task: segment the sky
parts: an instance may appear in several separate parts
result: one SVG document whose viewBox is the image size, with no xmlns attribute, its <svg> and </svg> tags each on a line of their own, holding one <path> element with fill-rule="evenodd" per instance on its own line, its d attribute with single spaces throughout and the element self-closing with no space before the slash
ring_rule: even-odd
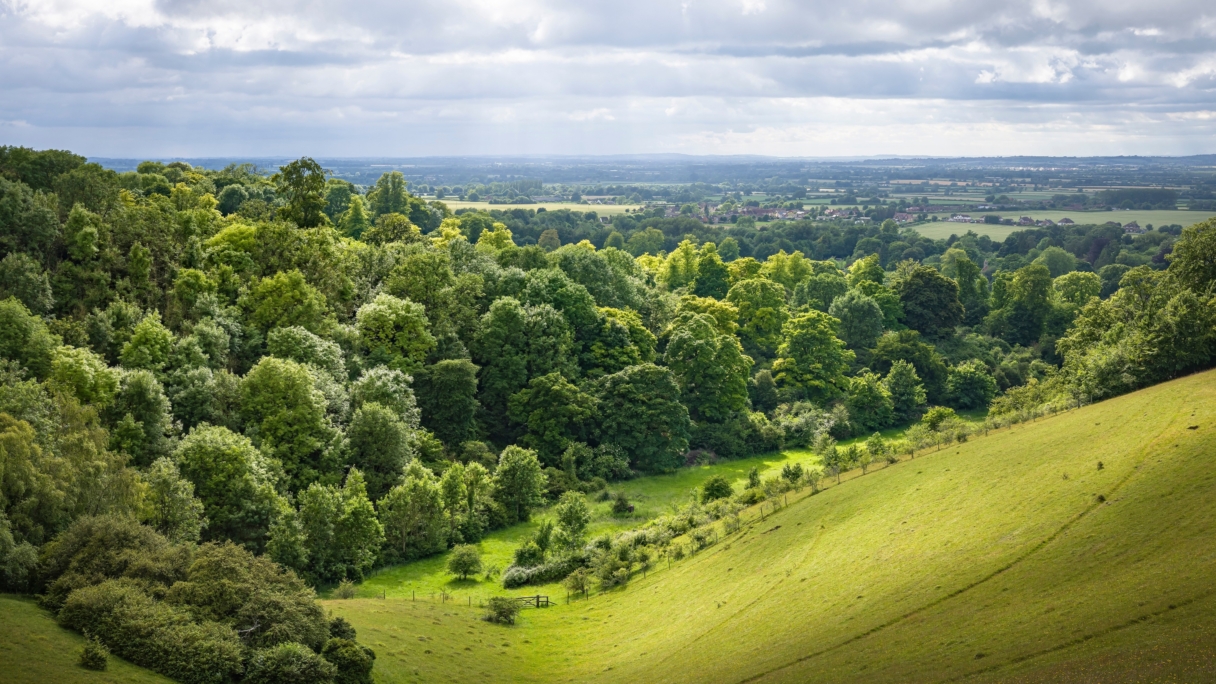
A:
<svg viewBox="0 0 1216 684">
<path fill-rule="evenodd" d="M 355 3 L 307 0 L 0 0 L 0 144 L 64 148 L 94 157 L 282 156 L 572 155 L 670 153 L 822 157 L 884 155 L 1176 155 L 1216 153 L 1216 3 L 1211 0 L 812 0 L 361 0 Z"/>
</svg>

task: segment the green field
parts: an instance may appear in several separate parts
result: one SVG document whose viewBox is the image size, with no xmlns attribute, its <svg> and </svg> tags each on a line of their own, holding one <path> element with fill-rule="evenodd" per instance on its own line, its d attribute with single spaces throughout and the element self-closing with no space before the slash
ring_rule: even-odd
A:
<svg viewBox="0 0 1216 684">
<path fill-rule="evenodd" d="M 742 530 L 697 555 L 634 580 L 627 588 L 543 610 L 527 610 L 515 628 L 480 623 L 475 598 L 445 603 L 397 598 L 327 601 L 328 608 L 349 618 L 376 652 L 379 681 L 866 681 L 1212 681 L 1216 674 L 1216 470 L 1216 372 L 1208 372 L 983 437 L 849 480 L 814 497 L 804 493 L 762 521 L 750 510 Z"/>
<path fill-rule="evenodd" d="M 1174 224 L 1187 226 L 1204 221 L 1216 215 L 1216 212 L 1209 212 L 1174 210 L 1140 210 L 1089 212 L 1072 212 L 1061 210 L 1045 211 L 1005 212 L 968 212 L 975 218 L 989 213 L 998 214 L 1005 218 L 1017 219 L 1024 215 L 1036 220 L 1049 219 L 1057 222 L 1066 216 L 1079 225 L 1104 223 L 1114 221 L 1124 224 L 1135 221 L 1143 227 L 1149 224 L 1160 226 Z M 936 223 L 921 224 L 913 226 L 920 234 L 931 239 L 946 239 L 952 234 L 963 235 L 970 229 L 980 235 L 987 235 L 995 240 L 1002 240 L 1013 232 L 1029 227 L 985 224 L 965 224 L 940 221 Z M 950 213 L 936 215 L 941 219 L 949 218 Z"/>
<path fill-rule="evenodd" d="M 82 636 L 58 626 L 51 614 L 39 608 L 33 600 L 9 595 L 0 595 L 0 682 L 7 684 L 34 684 L 70 682 L 94 682 L 98 684 L 128 682 L 167 683 L 171 680 L 111 656 L 106 671 L 97 672 L 84 669 L 77 664 L 78 653 L 84 642 Z"/>
<path fill-rule="evenodd" d="M 563 209 L 581 212 L 595 212 L 599 215 L 606 216 L 626 213 L 626 209 L 631 212 L 643 208 L 639 205 L 610 205 L 567 203 L 502 204 L 492 204 L 488 202 L 478 202 L 458 201 L 445 199 L 441 200 L 453 211 L 460 209 L 472 209 L 480 211 L 522 209 L 530 209 L 534 210 L 542 208 L 548 211 Z"/>
</svg>

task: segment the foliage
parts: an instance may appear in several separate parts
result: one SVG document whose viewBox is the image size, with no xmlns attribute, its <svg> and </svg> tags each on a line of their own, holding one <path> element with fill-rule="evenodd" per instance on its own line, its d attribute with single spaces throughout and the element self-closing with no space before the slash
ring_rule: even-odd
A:
<svg viewBox="0 0 1216 684">
<path fill-rule="evenodd" d="M 715 475 L 704 482 L 702 488 L 701 501 L 705 503 L 716 500 L 730 497 L 733 492 L 730 482 L 724 477 L 720 475 Z"/>
<path fill-rule="evenodd" d="M 779 386 L 794 390 L 802 396 L 819 401 L 833 398 L 839 394 L 846 382 L 844 375 L 854 356 L 834 334 L 839 321 L 816 310 L 788 320 L 784 327 L 782 342 L 778 350 L 778 358 L 773 364 L 774 377 Z"/>
<path fill-rule="evenodd" d="M 488 610 L 485 616 L 485 620 L 491 622 L 513 625 L 517 616 L 521 609 L 520 603 L 509 597 L 492 597 L 486 601 Z"/>
<path fill-rule="evenodd" d="M 649 472 L 661 472 L 674 469 L 681 454 L 687 449 L 690 423 L 687 408 L 679 402 L 681 392 L 673 373 L 669 370 L 650 364 L 641 364 L 601 378 L 596 385 L 600 410 L 599 441 L 620 447 L 628 457 L 631 468 Z"/>
<path fill-rule="evenodd" d="M 510 446 L 503 450 L 494 477 L 492 496 L 503 508 L 510 522 L 527 521 L 533 509 L 539 506 L 543 500 L 546 477 L 534 451 L 514 446 Z"/>
<path fill-rule="evenodd" d="M 904 311 L 906 324 L 911 328 L 929 337 L 940 336 L 949 332 L 962 321 L 964 310 L 958 298 L 959 289 L 958 284 L 931 268 L 921 266 L 916 268 L 904 279 L 897 284 L 897 291 Z"/>
<path fill-rule="evenodd" d="M 469 575 L 479 573 L 482 568 L 481 556 L 476 546 L 467 544 L 455 546 L 448 558 L 447 565 L 448 572 L 458 576 L 464 581 Z"/>
<path fill-rule="evenodd" d="M 98 640 L 94 636 L 86 639 L 84 646 L 81 649 L 79 655 L 79 664 L 86 669 L 96 671 L 105 671 L 107 668 L 109 653 L 108 649 Z"/>
<path fill-rule="evenodd" d="M 977 360 L 971 360 L 950 369 L 947 384 L 947 392 L 951 403 L 958 408 L 969 409 L 986 408 L 996 394 L 996 381 L 983 363 Z"/>
</svg>

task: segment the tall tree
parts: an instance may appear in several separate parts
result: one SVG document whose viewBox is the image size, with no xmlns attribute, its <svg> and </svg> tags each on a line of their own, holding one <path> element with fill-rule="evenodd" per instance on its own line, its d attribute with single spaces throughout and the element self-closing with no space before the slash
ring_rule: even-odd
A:
<svg viewBox="0 0 1216 684">
<path fill-rule="evenodd" d="M 844 388 L 847 381 L 844 374 L 855 357 L 836 336 L 839 321 L 821 312 L 812 311 L 791 319 L 785 324 L 773 369 L 778 385 L 795 391 L 805 397 L 817 401 L 824 401 L 839 395 Z"/>
<path fill-rule="evenodd" d="M 736 337 L 718 332 L 715 320 L 708 315 L 688 313 L 683 315 L 674 323 L 663 361 L 675 374 L 681 387 L 683 401 L 693 419 L 720 422 L 725 420 L 732 414 L 748 408 L 747 380 L 753 360 L 744 354 Z"/>
<path fill-rule="evenodd" d="M 308 157 L 303 157 L 282 167 L 272 178 L 279 196 L 285 201 L 285 205 L 278 210 L 279 216 L 284 219 L 293 222 L 301 228 L 310 228 L 320 225 L 326 221 L 325 210 L 327 204 L 326 197 L 326 173 L 315 160 Z"/>
<path fill-rule="evenodd" d="M 899 282 L 897 289 L 904 310 L 906 323 L 911 328 L 929 337 L 934 337 L 948 334 L 962 321 L 964 311 L 958 297 L 959 285 L 932 268 L 920 266 L 915 268 L 908 277 Z"/>
<path fill-rule="evenodd" d="M 633 468 L 649 472 L 663 472 L 673 470 L 679 463 L 679 457 L 687 450 L 690 426 L 688 410 L 680 401 L 681 391 L 673 373 L 668 369 L 649 364 L 641 364 L 601 378 L 597 383 L 600 411 L 599 442 L 618 446 L 625 451 Z"/>
</svg>

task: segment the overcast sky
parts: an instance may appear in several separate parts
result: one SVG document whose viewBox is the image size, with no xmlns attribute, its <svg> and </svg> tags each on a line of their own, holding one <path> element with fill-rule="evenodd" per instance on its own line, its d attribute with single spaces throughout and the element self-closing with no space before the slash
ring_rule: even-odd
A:
<svg viewBox="0 0 1216 684">
<path fill-rule="evenodd" d="M 1212 0 L 844 0 L 791 2 L 780 0 L 363 0 L 357 3 L 285 0 L 0 0 L 0 143 L 67 148 L 92 156 L 372 155 L 686 153 L 796 156 L 1189 154 L 1216 152 L 1216 3 Z"/>
</svg>

